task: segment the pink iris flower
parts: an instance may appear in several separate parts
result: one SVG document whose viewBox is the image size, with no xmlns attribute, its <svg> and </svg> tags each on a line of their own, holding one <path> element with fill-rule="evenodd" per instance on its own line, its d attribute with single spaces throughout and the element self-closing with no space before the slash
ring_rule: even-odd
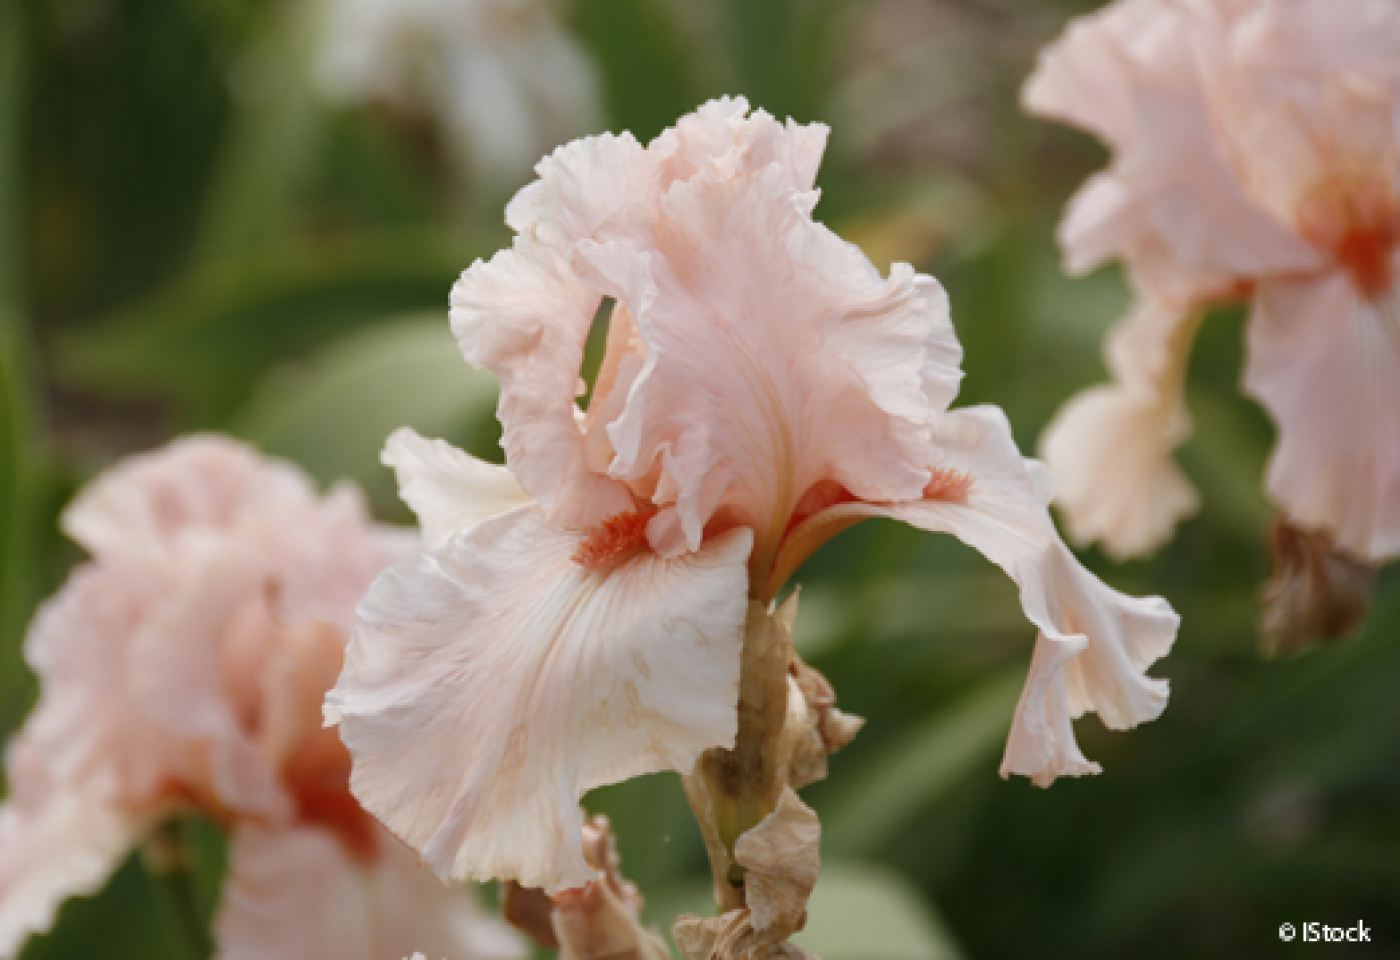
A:
<svg viewBox="0 0 1400 960">
<path fill-rule="evenodd" d="M 1075 744 L 1071 720 L 1090 710 L 1116 730 L 1159 716 L 1168 685 L 1144 672 L 1171 647 L 1179 620 L 1164 600 L 1126 598 L 1085 571 L 1061 542 L 1048 515 L 1049 473 L 1017 452 L 1006 417 L 993 406 L 949 411 L 961 377 L 961 353 L 942 286 L 901 263 L 883 278 L 860 251 L 812 219 L 825 127 L 780 122 L 737 98 L 708 103 L 644 147 L 629 135 L 583 138 L 554 152 L 506 209 L 514 246 L 467 268 L 451 294 L 451 323 L 466 359 L 499 377 L 505 468 L 402 429 L 384 452 L 422 525 L 427 551 L 386 571 L 362 601 L 344 672 L 326 704 L 354 758 L 353 792 L 445 878 L 507 878 L 554 893 L 595 879 L 581 852 L 579 799 L 591 788 L 662 769 L 689 773 L 703 750 L 733 746 L 745 617 L 767 610 L 802 562 L 833 534 L 866 517 L 888 517 L 957 536 L 999 564 L 1020 586 L 1023 608 L 1040 633 L 1001 769 L 1042 783 L 1099 770 Z M 580 379 L 586 343 L 604 305 L 610 305 L 605 356 L 591 385 Z"/>
<path fill-rule="evenodd" d="M 1069 268 L 1080 273 L 1115 257 L 1126 263 L 1139 303 L 1108 344 L 1108 360 L 1115 382 L 1075 397 L 1050 427 L 1043 444 L 1071 535 L 1123 557 L 1148 553 L 1168 538 L 1175 524 L 1198 508 L 1199 496 L 1171 459 L 1191 430 L 1182 390 L 1187 358 L 1202 312 L 1215 303 L 1249 302 L 1244 388 L 1265 406 L 1279 429 L 1267 476 L 1268 493 L 1296 526 L 1325 534 L 1351 558 L 1374 564 L 1400 556 L 1400 67 L 1400 6 L 1389 0 L 1122 0 L 1072 24 L 1043 54 L 1023 93 L 1027 109 L 1089 130 L 1104 139 L 1114 153 L 1108 169 L 1093 176 L 1071 201 L 1059 234 Z"/>
<path fill-rule="evenodd" d="M 419 947 L 465 960 L 523 957 L 524 949 L 503 925 L 481 913 L 468 891 L 447 891 L 415 856 L 360 808 L 348 791 L 350 759 L 334 732 L 321 726 L 321 702 L 341 667 L 355 601 L 384 566 L 408 553 L 408 535 L 372 524 L 357 491 L 342 486 L 323 499 L 291 465 L 263 460 L 233 441 L 199 435 L 116 466 L 83 491 L 62 517 L 66 531 L 93 555 L 41 609 L 26 640 L 26 656 L 40 679 L 41 700 L 5 754 L 11 795 L 0 808 L 0 957 L 15 957 L 30 935 L 48 929 L 63 899 L 96 891 L 137 845 L 171 817 L 196 811 L 230 830 L 229 864 L 214 932 L 220 960 L 383 960 Z"/>
</svg>

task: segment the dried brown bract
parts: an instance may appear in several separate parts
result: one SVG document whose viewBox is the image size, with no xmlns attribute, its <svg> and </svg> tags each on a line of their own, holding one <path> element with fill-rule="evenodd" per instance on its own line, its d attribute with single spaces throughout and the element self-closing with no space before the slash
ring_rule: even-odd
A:
<svg viewBox="0 0 1400 960">
<path fill-rule="evenodd" d="M 1275 521 L 1271 538 L 1273 573 L 1264 590 L 1262 628 L 1265 650 L 1272 655 L 1293 651 L 1314 640 L 1338 640 L 1356 631 L 1364 622 L 1373 597 L 1377 576 L 1376 569 L 1346 554 L 1326 533 L 1300 529 L 1281 515 Z"/>
</svg>

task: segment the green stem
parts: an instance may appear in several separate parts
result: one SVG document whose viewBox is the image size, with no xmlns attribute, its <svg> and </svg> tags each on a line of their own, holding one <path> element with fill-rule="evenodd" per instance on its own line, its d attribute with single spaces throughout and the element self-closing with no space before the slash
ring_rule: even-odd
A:
<svg viewBox="0 0 1400 960">
<path fill-rule="evenodd" d="M 172 820 L 158 828 L 147 843 L 143 858 L 147 869 L 162 891 L 177 930 L 177 934 L 191 960 L 207 960 L 213 954 L 213 944 L 201 909 L 195 873 L 195 860 L 184 821 Z"/>
</svg>

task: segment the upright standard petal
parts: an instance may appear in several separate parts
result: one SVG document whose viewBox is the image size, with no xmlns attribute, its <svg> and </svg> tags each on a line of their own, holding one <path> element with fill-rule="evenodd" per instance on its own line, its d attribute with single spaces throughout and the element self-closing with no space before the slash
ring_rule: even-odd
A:
<svg viewBox="0 0 1400 960">
<path fill-rule="evenodd" d="M 1134 598 L 1118 593 L 1081 566 L 1060 540 L 1048 515 L 1051 483 L 1041 463 L 1020 457 L 1004 415 L 995 407 L 973 407 L 952 412 L 940 423 L 929 455 L 935 478 L 947 478 L 932 498 L 902 503 L 837 505 L 807 523 L 837 523 L 859 516 L 888 516 L 926 530 L 950 532 L 1004 569 L 1017 582 L 1026 616 L 1040 629 L 1030 675 L 1021 699 L 1002 767 L 1002 775 L 1023 774 L 1045 787 L 1058 776 L 1097 772 L 1098 767 L 1085 759 L 1074 740 L 1070 720 L 1092 709 L 1111 729 L 1125 729 L 1157 717 L 1166 706 L 1168 682 L 1146 676 L 1147 667 L 1167 653 L 1175 639 L 1179 618 L 1162 598 Z"/>
<path fill-rule="evenodd" d="M 1200 69 L 1194 43 L 1205 28 L 1180 5 L 1152 0 L 1121 0 L 1073 23 L 1061 39 L 1046 49 L 1024 90 L 1023 101 L 1029 111 L 1068 122 L 1100 134 L 1116 151 L 1110 170 L 1092 177 L 1070 203 L 1058 234 L 1070 270 L 1084 273 L 1115 256 L 1125 257 L 1136 271 L 1158 287 L 1199 297 L 1217 295 L 1238 277 L 1311 268 L 1319 261 L 1311 247 L 1249 194 L 1246 172 L 1237 168 L 1237 156 L 1217 133 L 1216 106 Z"/>
<path fill-rule="evenodd" d="M 621 483 L 587 469 L 577 406 L 584 344 L 603 295 L 578 280 L 564 251 L 522 235 L 510 250 L 501 251 L 489 261 L 478 261 L 465 271 L 451 291 L 451 323 L 467 362 L 493 371 L 500 383 L 499 415 L 508 465 L 524 489 L 550 511 L 557 523 L 586 528 L 634 507 L 630 493 Z"/>
<path fill-rule="evenodd" d="M 444 878 L 506 878 L 553 893 L 593 879 L 582 853 L 579 797 L 594 787 L 656 770 L 689 770 L 702 750 L 733 743 L 740 651 L 746 607 L 749 530 L 737 529 L 676 560 L 664 560 L 638 546 L 611 558 L 595 553 L 583 564 L 585 538 L 551 524 L 539 506 L 522 507 L 460 533 L 441 550 L 405 561 L 382 576 L 364 599 L 341 679 L 327 699 L 327 719 L 337 722 L 355 761 L 351 790 Z"/>
<path fill-rule="evenodd" d="M 478 459 L 440 439 L 425 439 L 410 428 L 400 428 L 389 437 L 381 457 L 383 463 L 395 470 L 401 496 L 418 517 L 427 550 L 438 550 L 457 532 L 528 502 L 529 497 L 508 469 Z"/>
<path fill-rule="evenodd" d="M 263 505 L 315 498 L 307 478 L 288 464 L 262 461 L 251 449 L 235 441 L 215 435 L 195 435 L 176 440 L 164 448 L 130 458 L 105 473 L 84 489 L 64 512 L 62 522 L 65 532 L 96 557 L 150 559 L 166 559 L 182 532 L 196 528 L 232 528 L 241 517 Z"/>
<path fill-rule="evenodd" d="M 792 194 L 789 175 L 775 164 L 752 176 L 729 180 L 701 173 L 665 194 L 652 245 L 629 239 L 600 243 L 581 250 L 604 290 L 626 304 L 646 345 L 645 364 L 632 384 L 624 412 L 607 428 L 617 453 L 611 472 L 639 484 L 659 470 L 662 478 L 652 501 L 673 509 L 682 537 L 653 541 L 667 553 L 699 545 L 708 519 L 722 504 L 757 531 L 760 554 L 781 536 L 799 499 L 821 479 L 833 480 L 861 498 L 892 499 L 916 496 L 929 479 L 922 455 L 932 422 L 956 393 L 961 355 L 941 286 L 901 264 L 883 279 L 860 251 L 811 220 Z M 653 532 L 667 529 L 665 510 Z"/>
<path fill-rule="evenodd" d="M 1268 465 L 1268 491 L 1298 526 L 1329 531 L 1337 544 L 1358 559 L 1381 563 L 1400 556 L 1400 297 L 1393 288 L 1375 299 L 1363 297 L 1349 278 L 1340 273 L 1321 280 L 1276 280 L 1259 286 L 1249 326 L 1245 387 L 1265 405 L 1278 425 L 1278 443 Z"/>
</svg>

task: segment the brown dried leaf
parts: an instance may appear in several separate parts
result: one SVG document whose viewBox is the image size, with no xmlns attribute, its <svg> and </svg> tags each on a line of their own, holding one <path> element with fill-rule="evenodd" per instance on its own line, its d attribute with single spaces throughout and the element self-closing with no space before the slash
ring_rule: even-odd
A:
<svg viewBox="0 0 1400 960">
<path fill-rule="evenodd" d="M 1281 515 L 1275 521 L 1271 539 L 1273 573 L 1263 595 L 1262 629 L 1266 651 L 1272 654 L 1294 651 L 1312 640 L 1336 640 L 1356 631 L 1367 617 L 1377 581 L 1377 570 L 1340 550 L 1325 532 L 1301 530 Z"/>
<path fill-rule="evenodd" d="M 819 852 L 820 824 L 815 812 L 804 804 L 789 787 L 784 792 L 775 811 L 739 838 L 735 846 L 736 859 L 747 869 L 745 884 L 747 904 L 752 913 L 752 926 L 763 942 L 778 943 L 805 926 L 807 901 L 816 882 L 820 866 Z"/>
<path fill-rule="evenodd" d="M 560 951 L 560 960 L 669 960 L 669 953 L 659 935 L 640 926 L 639 915 L 644 902 L 636 887 L 622 876 L 615 841 L 607 818 L 600 815 L 590 819 L 583 827 L 583 848 L 587 863 L 602 872 L 602 877 L 579 888 L 564 891 L 549 901 L 549 934 Z M 540 919 L 528 895 L 538 891 L 521 890 L 515 910 L 519 917 L 512 916 L 511 890 L 507 887 L 506 918 L 545 945 L 550 945 L 538 929 Z"/>
</svg>

